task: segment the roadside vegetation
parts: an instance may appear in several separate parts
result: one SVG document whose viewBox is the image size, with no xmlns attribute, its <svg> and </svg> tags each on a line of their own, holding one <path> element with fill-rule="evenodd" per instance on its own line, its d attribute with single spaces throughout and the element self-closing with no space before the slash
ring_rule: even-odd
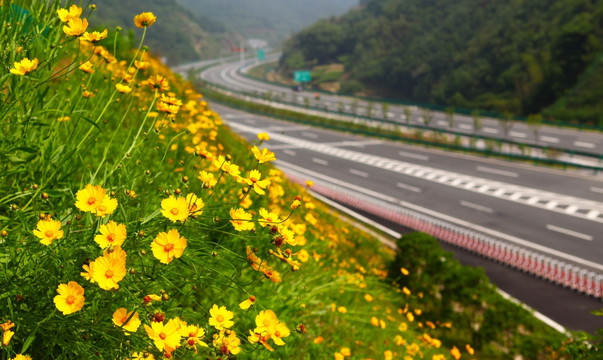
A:
<svg viewBox="0 0 603 360">
<path fill-rule="evenodd" d="M 480 339 L 478 347 L 466 341 L 470 329 L 447 318 L 422 314 L 447 299 L 434 300 L 428 291 L 418 291 L 397 279 L 425 271 L 400 248 L 397 254 L 339 218 L 335 212 L 313 199 L 307 190 L 288 181 L 271 163 L 274 159 L 267 134 L 259 134 L 251 145 L 229 130 L 196 90 L 149 53 L 143 41 L 157 20 L 153 13 L 131 14 L 134 24 L 144 31 L 140 42 L 132 43 L 115 31 L 89 27 L 87 19 L 96 9 L 58 1 L 0 2 L 0 43 L 7 45 L 0 51 L 0 123 L 2 127 L 0 146 L 0 359 L 251 359 L 506 359 L 517 353 L 527 358 L 546 358 L 552 351 L 562 358 L 571 358 L 565 347 L 569 340 L 526 317 L 515 324 L 533 332 L 534 338 L 526 342 L 524 333 L 500 332 L 495 323 L 490 329 L 494 338 Z M 528 344 L 493 349 L 492 341 Z"/>
<path fill-rule="evenodd" d="M 351 93 L 369 90 L 367 94 L 422 103 L 429 103 L 446 107 L 487 110 L 526 116 L 538 113 L 552 120 L 599 126 L 603 125 L 600 79 L 603 73 L 603 29 L 600 25 L 603 18 L 603 1 L 597 0 L 546 0 L 500 2 L 492 1 L 439 1 L 427 2 L 419 0 L 364 0 L 360 9 L 355 9 L 340 17 L 322 20 L 298 33 L 285 43 L 279 69 L 285 78 L 291 78 L 292 71 L 334 64 L 343 65 L 345 73 L 341 80 L 341 91 Z"/>
</svg>

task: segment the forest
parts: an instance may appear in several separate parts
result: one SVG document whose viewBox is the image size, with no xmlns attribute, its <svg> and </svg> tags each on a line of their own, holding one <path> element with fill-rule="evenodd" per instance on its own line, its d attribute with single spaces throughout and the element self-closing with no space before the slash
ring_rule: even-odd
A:
<svg viewBox="0 0 603 360">
<path fill-rule="evenodd" d="M 134 32 L 131 36 L 140 38 L 142 31 L 135 28 L 132 21 L 131 15 L 144 11 L 151 11 L 158 15 L 156 26 L 157 30 L 149 34 L 146 42 L 153 50 L 157 54 L 162 57 L 171 65 L 206 58 L 213 58 L 226 55 L 229 47 L 236 46 L 241 38 L 234 32 L 229 30 L 220 22 L 208 16 L 192 14 L 174 0 L 148 0 L 144 1 L 136 0 L 121 1 L 117 0 L 104 0 L 91 17 L 91 25 L 97 25 L 101 24 L 114 26 L 119 24 Z"/>
<path fill-rule="evenodd" d="M 603 0 L 513 0 L 509 1 L 473 0 L 361 0 L 361 7 L 350 11 L 343 16 L 324 19 L 301 31 L 286 42 L 280 64 L 280 71 L 286 75 L 297 69 L 336 63 L 344 65 L 345 72 L 342 78 L 342 92 L 359 93 L 457 108 L 481 109 L 516 115 L 542 114 L 548 118 L 603 126 L 603 89 L 600 85 L 603 78 Z"/>
</svg>

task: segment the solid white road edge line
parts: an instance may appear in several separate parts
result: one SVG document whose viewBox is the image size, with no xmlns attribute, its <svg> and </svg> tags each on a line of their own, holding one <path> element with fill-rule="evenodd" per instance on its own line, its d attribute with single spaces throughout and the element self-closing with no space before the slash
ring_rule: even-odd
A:
<svg viewBox="0 0 603 360">
<path fill-rule="evenodd" d="M 378 223 L 348 208 L 325 197 L 315 192 L 311 191 L 312 195 L 319 200 L 355 219 L 379 230 L 387 234 L 395 239 L 398 239 L 403 235 Z M 515 298 L 497 287 L 496 290 L 502 297 L 522 307 L 533 314 L 538 319 L 560 333 L 567 334 L 567 330 L 561 325 L 545 315 L 535 310 L 526 304 Z M 392 249 L 396 249 L 397 247 L 394 242 L 381 238 L 379 240 Z"/>
<path fill-rule="evenodd" d="M 589 241 L 593 241 L 593 236 L 586 234 L 580 233 L 575 231 L 560 227 L 549 224 L 547 224 L 546 227 L 549 230 L 557 232 L 574 237 Z"/>
<path fill-rule="evenodd" d="M 278 167 L 283 167 L 288 168 L 299 174 L 304 174 L 353 190 L 387 202 L 400 205 L 405 208 L 413 210 L 469 229 L 530 248 L 595 269 L 603 271 L 603 265 L 544 246 L 504 233 L 484 227 L 444 214 L 404 201 L 358 186 L 297 166 L 281 160 L 276 159 L 276 163 Z"/>
</svg>

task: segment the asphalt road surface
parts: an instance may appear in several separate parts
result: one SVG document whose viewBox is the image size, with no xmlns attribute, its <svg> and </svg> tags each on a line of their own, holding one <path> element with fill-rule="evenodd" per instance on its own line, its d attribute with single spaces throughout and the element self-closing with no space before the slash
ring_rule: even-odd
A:
<svg viewBox="0 0 603 360">
<path fill-rule="evenodd" d="M 293 171 L 308 178 L 335 184 L 347 190 L 376 195 L 383 202 L 412 204 L 414 210 L 423 209 L 480 229 L 505 234 L 511 239 L 521 239 L 545 254 L 599 273 L 603 275 L 603 179 L 597 177 L 528 166 L 499 160 L 487 159 L 356 136 L 284 122 L 213 105 L 232 129 L 251 140 L 260 132 L 267 132 L 271 139 L 263 145 L 276 153 L 276 165 L 287 171 Z M 456 254 L 462 262 L 484 267 L 492 280 L 504 290 L 569 328 L 590 331 L 603 326 L 603 322 L 586 311 L 603 309 L 603 302 L 584 296 L 457 249 Z"/>
</svg>

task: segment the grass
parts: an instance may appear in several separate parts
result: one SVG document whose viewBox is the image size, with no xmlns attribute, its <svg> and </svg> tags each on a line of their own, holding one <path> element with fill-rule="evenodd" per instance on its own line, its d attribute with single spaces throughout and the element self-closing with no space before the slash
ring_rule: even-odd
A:
<svg viewBox="0 0 603 360">
<path fill-rule="evenodd" d="M 19 3 L 27 13 L 2 5 L 0 43 L 5 44 L 0 63 L 5 72 L 0 77 L 1 170 L 0 175 L 0 321 L 2 332 L 0 359 L 154 359 L 165 358 L 190 359 L 388 359 L 401 358 L 452 359 L 458 348 L 468 358 L 465 342 L 441 343 L 432 332 L 439 327 L 458 331 L 444 319 L 428 319 L 442 324 L 431 329 L 419 314 L 430 300 L 405 292 L 388 278 L 387 267 L 396 255 L 367 234 L 339 220 L 333 211 L 314 200 L 303 187 L 292 184 L 271 164 L 270 141 L 262 138 L 249 145 L 229 130 L 200 94 L 148 52 L 143 39 L 135 45 L 113 31 L 97 44 L 79 40 L 80 36 L 65 34 L 56 10 L 71 3 L 35 1 Z M 556 338 L 544 339 L 550 348 L 562 346 Z M 23 58 L 39 60 L 37 66 L 22 63 Z M 93 8 L 84 8 L 81 17 L 93 16 Z"/>
</svg>

